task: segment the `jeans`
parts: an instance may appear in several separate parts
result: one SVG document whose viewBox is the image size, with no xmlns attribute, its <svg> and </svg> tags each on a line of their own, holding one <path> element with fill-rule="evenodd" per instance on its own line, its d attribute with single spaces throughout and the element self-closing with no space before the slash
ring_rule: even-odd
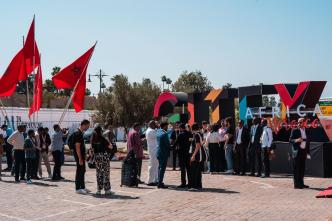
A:
<svg viewBox="0 0 332 221">
<path fill-rule="evenodd" d="M 225 146 L 225 156 L 227 165 L 227 169 L 228 171 L 232 171 L 233 169 L 233 144 L 228 144 L 226 145 Z"/>
<path fill-rule="evenodd" d="M 61 178 L 61 154 L 62 154 L 60 150 L 57 150 L 52 152 L 54 162 L 53 175 L 52 179 L 56 180 Z"/>
<path fill-rule="evenodd" d="M 31 180 L 33 177 L 34 167 L 35 159 L 31 158 L 27 158 L 26 160 L 27 172 L 27 180 Z"/>
<path fill-rule="evenodd" d="M 22 179 L 25 177 L 26 165 L 25 158 L 25 154 L 24 150 L 14 150 L 15 168 L 15 180 L 18 181 L 20 176 L 21 180 Z"/>
</svg>

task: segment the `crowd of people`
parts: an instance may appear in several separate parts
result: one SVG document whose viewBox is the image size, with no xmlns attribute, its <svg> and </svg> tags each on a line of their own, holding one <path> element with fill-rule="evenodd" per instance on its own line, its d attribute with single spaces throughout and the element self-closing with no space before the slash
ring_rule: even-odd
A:
<svg viewBox="0 0 332 221">
<path fill-rule="evenodd" d="M 146 141 L 149 155 L 147 185 L 165 189 L 169 187 L 164 184 L 164 178 L 169 157 L 172 153 L 173 170 L 176 170 L 178 162 L 180 169 L 180 185 L 176 188 L 186 188 L 192 191 L 202 190 L 202 173 L 205 171 L 212 174 L 218 174 L 223 173 L 244 176 L 249 170 L 249 176 L 265 178 L 270 176 L 270 158 L 274 155 L 273 138 L 273 132 L 266 119 L 253 118 L 253 125 L 249 128 L 240 120 L 235 129 L 233 119 L 229 117 L 217 124 L 211 124 L 204 122 L 200 125 L 196 123 L 192 125 L 177 122 L 173 125 L 165 122 L 150 121 L 144 134 L 142 133 L 140 124 L 136 123 L 128 133 L 127 138 L 127 152 L 134 151 L 136 162 L 138 183 L 145 183 L 141 180 L 142 162 L 144 157 L 143 146 L 143 141 Z M 0 130 L 0 161 L 5 154 L 7 161 L 7 168 L 2 171 L 12 173 L 16 182 L 24 181 L 28 184 L 43 177 L 42 160 L 46 168 L 48 178 L 54 181 L 66 179 L 61 176 L 61 167 L 64 162 L 64 144 L 67 143 L 73 154 L 76 164 L 75 187 L 76 193 L 85 194 L 92 192 L 85 187 L 85 178 L 87 155 L 92 156 L 96 167 L 97 190 L 96 194 L 100 195 L 103 189 L 106 195 L 112 195 L 110 179 L 110 162 L 117 150 L 114 133 L 111 125 L 105 125 L 105 131 L 100 125 L 96 124 L 89 140 L 91 145 L 90 154 L 87 153 L 84 134 L 90 127 L 89 120 L 83 120 L 76 131 L 69 135 L 67 129 L 61 129 L 59 125 L 53 125 L 54 133 L 50 136 L 48 128 L 39 127 L 37 131 L 29 129 L 24 125 L 18 125 L 17 130 L 13 132 L 7 125 L 3 125 Z M 294 188 L 300 189 L 309 187 L 303 183 L 306 158 L 310 158 L 309 146 L 311 141 L 307 136 L 303 118 L 299 118 L 298 127 L 292 130 L 290 138 L 293 154 Z M 50 152 L 53 157 L 54 165 L 52 172 L 49 160 Z M 0 167 L 0 180 L 2 169 Z"/>
<path fill-rule="evenodd" d="M 54 125 L 54 135 L 50 136 L 48 128 L 39 127 L 36 132 L 32 129 L 27 130 L 26 125 L 18 125 L 16 131 L 14 131 L 6 125 L 2 125 L 0 132 L 0 159 L 2 159 L 3 154 L 6 158 L 7 167 L 1 171 L 12 173 L 10 174 L 15 177 L 15 182 L 25 181 L 29 184 L 31 184 L 33 180 L 40 180 L 43 176 L 42 162 L 44 163 L 47 173 L 47 178 L 54 180 L 59 180 L 64 179 L 61 175 L 61 166 L 64 162 L 64 146 L 67 136 L 67 130 L 62 130 L 58 125 Z M 53 172 L 52 173 L 49 157 L 52 153 L 54 164 Z"/>
<path fill-rule="evenodd" d="M 241 119 L 235 128 L 233 119 L 230 117 L 223 120 L 218 124 L 211 124 L 204 122 L 199 126 L 196 122 L 192 125 L 177 122 L 173 125 L 166 123 L 150 122 L 146 135 L 149 158 L 147 185 L 162 188 L 167 188 L 163 181 L 168 158 L 172 152 L 172 162 L 173 170 L 176 170 L 178 160 L 181 173 L 181 183 L 177 188 L 187 188 L 194 191 L 202 188 L 202 173 L 205 171 L 212 174 L 220 174 L 220 173 L 243 176 L 247 174 L 253 176 L 264 178 L 270 177 L 270 161 L 275 155 L 275 146 L 273 140 L 273 131 L 265 118 L 260 119 L 256 117 L 252 120 L 252 124 L 249 128 Z M 298 127 L 292 130 L 290 138 L 290 142 L 292 145 L 293 158 L 294 188 L 298 189 L 309 188 L 304 183 L 305 160 L 310 158 L 310 139 L 308 139 L 304 125 L 304 118 L 298 119 Z M 136 124 L 136 144 L 127 146 L 131 149 L 139 146 L 139 128 Z M 142 150 L 138 155 L 142 157 Z M 129 134 L 129 139 L 132 135 L 133 134 Z"/>
</svg>

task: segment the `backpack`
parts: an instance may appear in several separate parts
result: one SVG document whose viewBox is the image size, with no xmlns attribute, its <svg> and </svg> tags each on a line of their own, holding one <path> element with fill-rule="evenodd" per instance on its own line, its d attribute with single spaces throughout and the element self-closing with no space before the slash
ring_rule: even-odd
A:
<svg viewBox="0 0 332 221">
<path fill-rule="evenodd" d="M 68 138 L 68 145 L 70 150 L 74 150 L 75 148 L 75 144 L 74 137 L 77 132 L 77 131 L 73 132 Z"/>
</svg>

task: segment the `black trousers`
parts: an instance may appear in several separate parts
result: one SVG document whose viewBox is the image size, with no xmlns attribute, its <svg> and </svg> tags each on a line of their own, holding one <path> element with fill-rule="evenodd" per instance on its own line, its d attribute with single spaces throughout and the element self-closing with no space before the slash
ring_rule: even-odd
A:
<svg viewBox="0 0 332 221">
<path fill-rule="evenodd" d="M 34 169 L 34 165 L 36 160 L 35 158 L 27 158 L 26 160 L 27 176 L 27 180 L 29 180 L 33 178 Z"/>
<path fill-rule="evenodd" d="M 251 174 L 254 174 L 256 171 L 256 166 L 257 168 L 257 175 L 261 175 L 262 169 L 262 163 L 261 148 L 260 144 L 256 145 L 252 144 L 250 144 L 249 149 L 249 154 L 248 152 L 249 157 L 249 161 L 250 169 Z"/>
<path fill-rule="evenodd" d="M 245 173 L 246 171 L 246 146 L 243 144 L 237 144 L 235 145 L 234 160 L 234 169 L 235 173 Z"/>
<path fill-rule="evenodd" d="M 36 157 L 33 161 L 33 171 L 32 178 L 37 178 L 38 176 L 39 163 L 40 159 L 40 151 L 36 150 Z"/>
<path fill-rule="evenodd" d="M 13 149 L 12 145 L 6 143 L 4 146 L 4 149 L 6 154 L 7 164 L 7 168 L 8 168 L 12 169 L 13 163 L 12 149 Z"/>
<path fill-rule="evenodd" d="M 164 184 L 163 181 L 166 169 L 167 163 L 167 159 L 168 158 L 164 159 L 159 158 L 158 161 L 159 161 L 158 172 L 158 186 L 162 186 Z"/>
<path fill-rule="evenodd" d="M 227 169 L 227 164 L 225 156 L 225 147 L 224 149 L 225 144 L 226 143 L 222 142 L 219 144 L 220 148 L 220 152 L 221 156 L 220 157 L 221 161 L 221 165 L 222 171 L 226 171 Z"/>
<path fill-rule="evenodd" d="M 15 168 L 15 180 L 18 181 L 20 176 L 21 179 L 23 179 L 25 176 L 26 169 L 25 154 L 24 150 L 14 150 Z"/>
<path fill-rule="evenodd" d="M 140 179 L 141 177 L 141 173 L 142 163 L 142 159 L 136 159 L 137 165 L 137 174 Z"/>
<path fill-rule="evenodd" d="M 58 150 L 54 151 L 53 150 L 52 154 L 54 162 L 53 175 L 52 179 L 60 179 L 61 177 L 61 168 L 62 162 L 61 164 L 62 151 Z"/>
<path fill-rule="evenodd" d="M 172 151 L 173 166 L 173 170 L 175 170 L 177 166 L 177 162 L 178 150 L 174 148 Z"/>
<path fill-rule="evenodd" d="M 304 181 L 305 165 L 307 154 L 305 149 L 299 149 L 298 152 L 297 157 L 293 159 L 293 172 L 294 176 L 293 178 L 295 187 L 300 187 L 304 185 Z"/>
<path fill-rule="evenodd" d="M 190 159 L 189 155 L 187 156 L 180 156 L 179 154 L 179 163 L 181 174 L 181 185 L 186 185 L 187 183 L 187 178 L 189 181 L 189 175 L 190 163 Z"/>
<path fill-rule="evenodd" d="M 201 189 L 202 187 L 202 167 L 201 162 L 194 161 L 190 163 L 189 178 L 188 184 L 188 188 L 192 188 Z"/>
<path fill-rule="evenodd" d="M 222 150 L 218 143 L 209 143 L 209 149 L 210 167 L 210 172 L 222 172 Z"/>
<path fill-rule="evenodd" d="M 86 171 L 85 160 L 83 160 L 83 165 L 81 165 L 80 166 L 78 157 L 75 150 L 74 155 L 74 156 L 76 163 L 76 167 L 75 184 L 76 190 L 83 189 L 85 189 L 85 173 Z"/>
<path fill-rule="evenodd" d="M 270 164 L 269 153 L 269 149 L 267 148 L 263 148 L 262 151 L 262 155 L 264 167 L 264 175 L 266 176 L 270 176 Z"/>
</svg>

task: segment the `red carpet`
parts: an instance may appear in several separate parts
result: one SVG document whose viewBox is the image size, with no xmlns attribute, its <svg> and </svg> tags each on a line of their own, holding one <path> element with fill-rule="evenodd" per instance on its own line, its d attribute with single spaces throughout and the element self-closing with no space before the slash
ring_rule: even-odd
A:
<svg viewBox="0 0 332 221">
<path fill-rule="evenodd" d="M 316 198 L 332 198 L 332 186 L 329 186 L 327 189 L 321 192 L 317 195 L 316 194 Z"/>
</svg>

